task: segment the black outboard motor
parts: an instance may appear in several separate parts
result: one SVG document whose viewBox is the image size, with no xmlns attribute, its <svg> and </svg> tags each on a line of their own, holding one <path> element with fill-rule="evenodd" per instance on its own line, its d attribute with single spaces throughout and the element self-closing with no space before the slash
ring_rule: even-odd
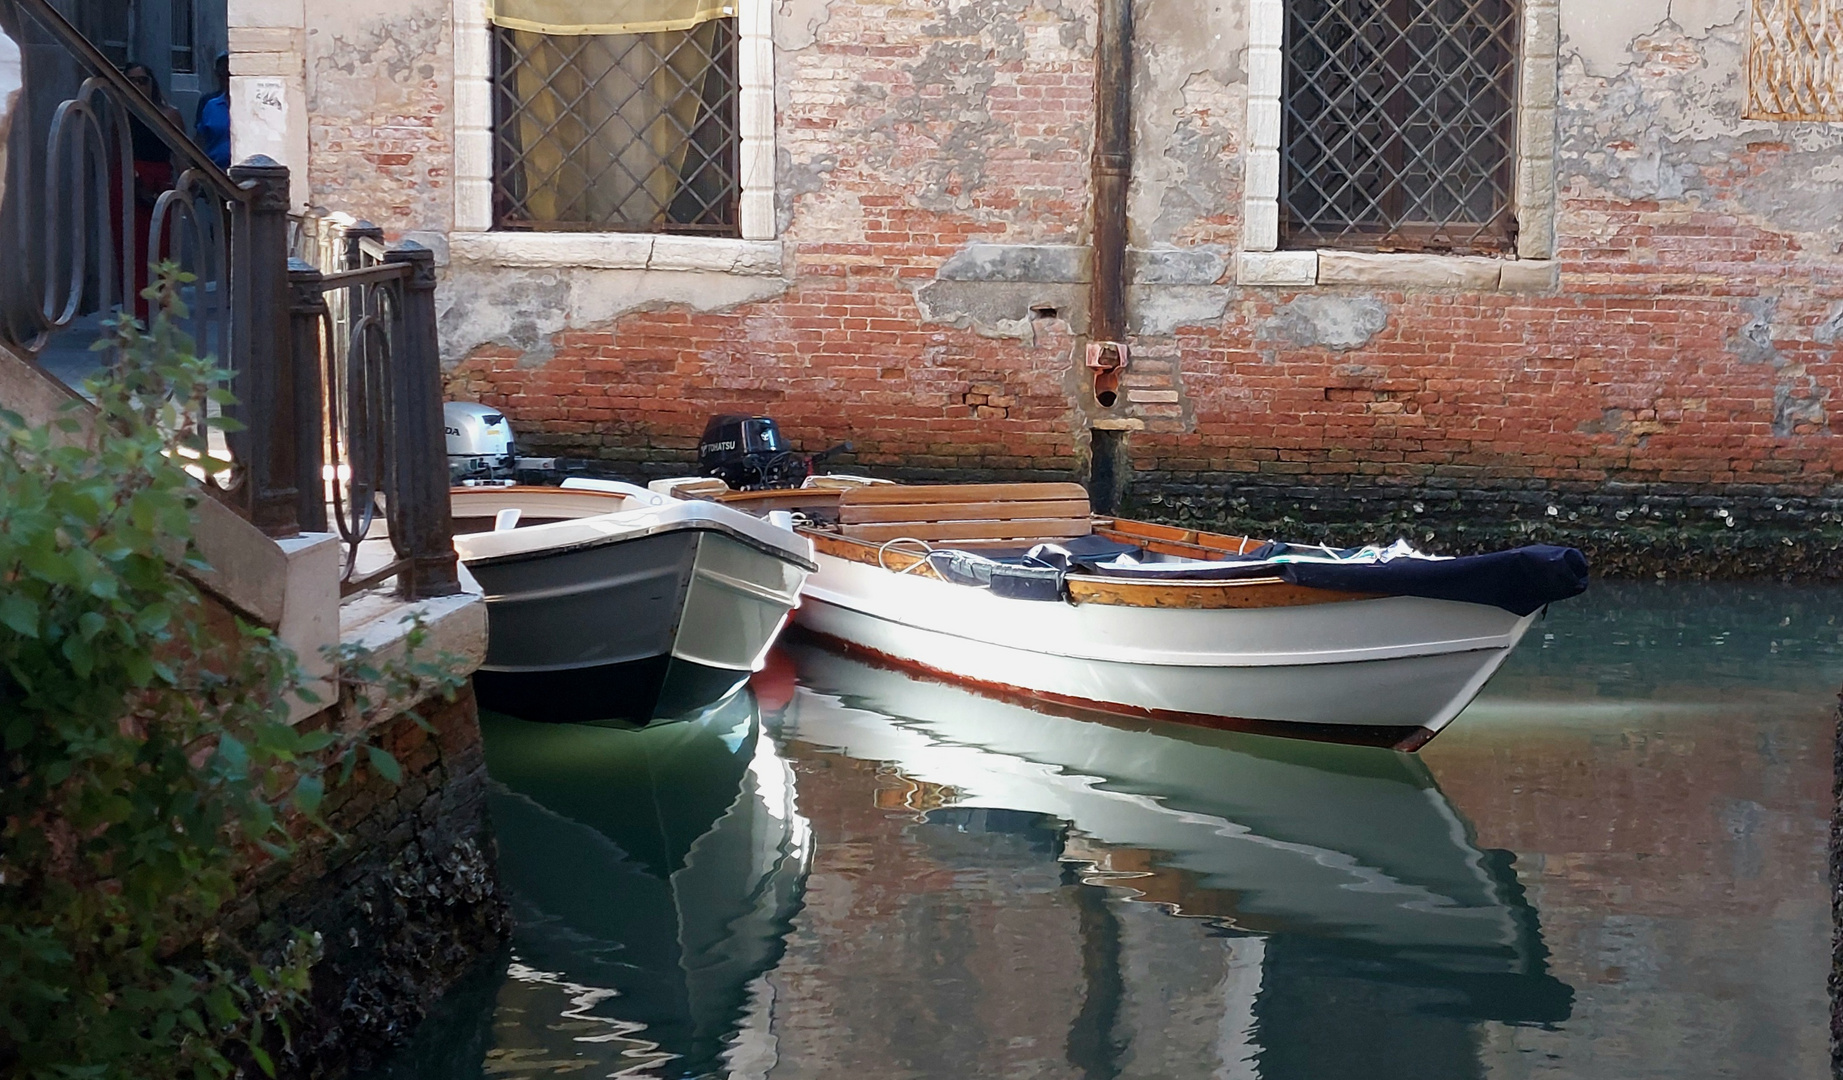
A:
<svg viewBox="0 0 1843 1080">
<path fill-rule="evenodd" d="M 698 465 L 700 474 L 720 478 L 736 491 L 799 487 L 811 472 L 811 463 L 808 458 L 791 450 L 772 418 L 739 414 L 723 414 L 710 418 L 700 440 Z"/>
</svg>

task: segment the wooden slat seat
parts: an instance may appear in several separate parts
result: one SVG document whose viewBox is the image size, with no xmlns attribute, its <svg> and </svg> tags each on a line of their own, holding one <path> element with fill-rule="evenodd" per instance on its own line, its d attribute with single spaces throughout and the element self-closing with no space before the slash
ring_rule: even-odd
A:
<svg viewBox="0 0 1843 1080">
<path fill-rule="evenodd" d="M 1016 484 L 880 485 L 846 491 L 839 500 L 839 518 L 843 535 L 877 543 L 904 537 L 932 542 L 963 541 L 991 543 L 1059 540 L 1088 535 L 1093 532 L 1086 490 L 1074 483 L 1020 483 Z"/>
</svg>

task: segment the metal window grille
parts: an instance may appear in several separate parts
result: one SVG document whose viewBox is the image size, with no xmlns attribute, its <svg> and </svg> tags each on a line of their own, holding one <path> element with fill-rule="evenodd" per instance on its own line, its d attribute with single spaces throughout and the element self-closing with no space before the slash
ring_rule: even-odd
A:
<svg viewBox="0 0 1843 1080">
<path fill-rule="evenodd" d="M 1505 251 L 1514 245 L 1515 221 L 1512 210 L 1518 0 L 1287 0 L 1282 225 L 1287 246 L 1460 253 Z"/>
<path fill-rule="evenodd" d="M 740 188 L 735 20 L 720 18 L 685 31 L 624 35 L 554 36 L 496 27 L 494 215 L 501 229 L 673 232 L 737 235 Z"/>
<path fill-rule="evenodd" d="M 118 67 L 129 62 L 133 35 L 131 6 L 118 0 L 84 0 L 78 9 L 76 22 L 80 31 L 88 38 Z"/>
<path fill-rule="evenodd" d="M 171 0 L 170 17 L 170 69 L 173 74 L 196 73 L 194 22 L 194 0 Z"/>
<path fill-rule="evenodd" d="M 1787 121 L 1843 121 L 1843 4 L 1835 0 L 1753 0 L 1747 111 L 1748 118 Z"/>
</svg>

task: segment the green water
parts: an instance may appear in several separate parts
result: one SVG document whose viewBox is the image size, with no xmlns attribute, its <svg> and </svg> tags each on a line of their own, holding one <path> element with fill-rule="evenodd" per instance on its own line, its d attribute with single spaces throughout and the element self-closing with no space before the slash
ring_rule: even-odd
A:
<svg viewBox="0 0 1843 1080">
<path fill-rule="evenodd" d="M 1805 1077 L 1825 1067 L 1829 927 L 1824 865 L 1833 698 L 1843 679 L 1843 589 L 1604 584 L 1553 611 L 1451 730 L 1417 756 L 1154 725 L 1105 725 L 1052 717 L 793 644 L 745 696 L 698 720 L 633 733 L 483 717 L 503 880 L 518 922 L 511 954 L 459 989 L 384 1077 L 1077 1077 L 1084 1078 Z"/>
</svg>

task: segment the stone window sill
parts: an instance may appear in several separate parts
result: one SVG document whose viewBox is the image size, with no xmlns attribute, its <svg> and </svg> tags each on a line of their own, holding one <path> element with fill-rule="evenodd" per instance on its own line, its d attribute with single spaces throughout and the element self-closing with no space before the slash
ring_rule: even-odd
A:
<svg viewBox="0 0 1843 1080">
<path fill-rule="evenodd" d="M 453 234 L 448 238 L 451 259 L 512 267 L 620 269 L 714 272 L 754 276 L 779 276 L 783 265 L 782 243 L 777 240 L 745 240 L 732 238 L 624 233 L 575 233 L 475 232 Z"/>
<path fill-rule="evenodd" d="M 1280 287 L 1353 286 L 1447 289 L 1470 291 L 1545 291 L 1558 286 L 1557 265 L 1551 260 L 1541 260 L 1411 254 L 1382 254 L 1328 250 L 1309 251 L 1243 251 L 1237 260 L 1237 283 L 1246 286 Z"/>
</svg>

